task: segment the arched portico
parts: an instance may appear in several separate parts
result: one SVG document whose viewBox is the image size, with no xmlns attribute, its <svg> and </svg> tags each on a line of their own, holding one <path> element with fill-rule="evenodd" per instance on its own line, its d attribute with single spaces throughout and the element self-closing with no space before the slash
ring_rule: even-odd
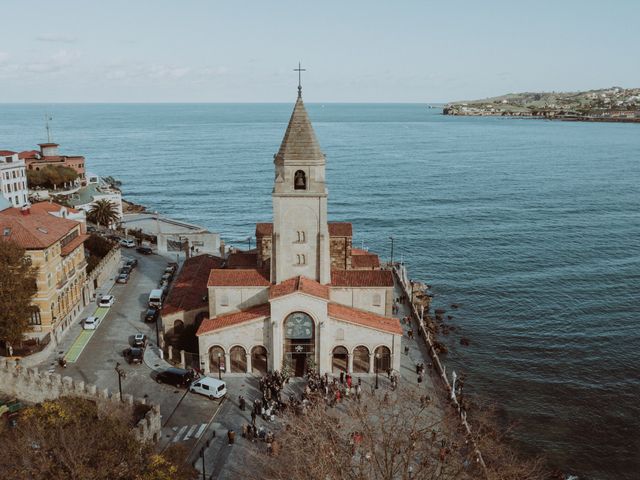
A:
<svg viewBox="0 0 640 480">
<path fill-rule="evenodd" d="M 230 349 L 230 373 L 247 373 L 247 356 L 245 348 L 241 346 L 237 345 Z"/>
<path fill-rule="evenodd" d="M 370 373 L 370 354 L 369 349 L 365 346 L 361 345 L 356 347 L 353 352 L 353 373 Z"/>
<path fill-rule="evenodd" d="M 348 356 L 349 358 L 348 350 L 343 346 L 336 346 L 332 352 L 332 373 L 348 372 L 349 362 Z"/>
<path fill-rule="evenodd" d="M 225 372 L 225 350 L 220 346 L 216 345 L 209 348 L 209 371 L 212 373 Z"/>
<path fill-rule="evenodd" d="M 264 375 L 268 372 L 268 352 L 264 346 L 254 346 L 251 351 L 251 358 L 252 372 L 257 374 Z"/>
</svg>

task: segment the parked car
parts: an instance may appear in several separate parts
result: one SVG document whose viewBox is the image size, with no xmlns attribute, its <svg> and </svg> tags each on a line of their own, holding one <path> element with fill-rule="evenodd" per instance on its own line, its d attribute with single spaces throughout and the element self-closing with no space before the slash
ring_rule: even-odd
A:
<svg viewBox="0 0 640 480">
<path fill-rule="evenodd" d="M 144 334 L 136 334 L 134 337 L 133 342 L 133 346 L 136 347 L 142 347 L 142 348 L 146 347 L 147 340 L 147 336 Z"/>
<path fill-rule="evenodd" d="M 158 285 L 160 289 L 168 288 L 169 284 L 169 281 L 165 279 L 161 279 Z"/>
<path fill-rule="evenodd" d="M 123 351 L 123 355 L 126 360 L 129 364 L 140 364 L 143 362 L 144 354 L 144 349 L 137 347 L 129 347 Z"/>
<path fill-rule="evenodd" d="M 147 246 L 140 246 L 135 250 L 139 253 L 147 255 L 152 254 L 153 252 L 151 248 Z"/>
<path fill-rule="evenodd" d="M 125 265 L 125 266 L 122 267 L 119 272 L 121 274 L 125 273 L 126 274 L 130 274 L 132 269 L 130 266 Z"/>
<path fill-rule="evenodd" d="M 131 258 L 126 260 L 125 265 L 126 266 L 131 267 L 129 268 L 134 269 L 138 264 L 138 260 L 134 258 Z"/>
<path fill-rule="evenodd" d="M 98 303 L 99 307 L 103 307 L 107 308 L 111 307 L 114 303 L 116 298 L 112 295 L 103 295 L 100 299 Z"/>
<path fill-rule="evenodd" d="M 100 322 L 100 317 L 92 316 L 90 316 L 83 320 L 83 329 L 88 330 L 93 330 L 97 328 Z"/>
<path fill-rule="evenodd" d="M 120 245 L 127 248 L 132 248 L 136 246 L 136 242 L 132 239 L 124 238 L 120 240 Z"/>
<path fill-rule="evenodd" d="M 173 275 L 170 273 L 166 273 L 162 275 L 161 280 L 162 281 L 171 282 Z"/>
<path fill-rule="evenodd" d="M 162 289 L 155 289 L 150 292 L 148 300 L 148 307 L 162 308 L 162 303 L 165 297 L 165 295 Z"/>
<path fill-rule="evenodd" d="M 224 381 L 210 377 L 205 377 L 200 378 L 192 383 L 191 384 L 189 390 L 193 393 L 197 393 L 209 397 L 211 400 L 223 397 L 227 393 L 226 384 Z"/>
<path fill-rule="evenodd" d="M 110 234 L 111 235 L 107 235 L 106 238 L 117 243 L 120 242 L 121 238 L 120 237 L 116 235 Z"/>
<path fill-rule="evenodd" d="M 127 273 L 120 273 L 117 278 L 116 281 L 116 282 L 120 284 L 124 284 L 128 283 L 129 278 L 129 274 Z"/>
<path fill-rule="evenodd" d="M 183 388 L 188 387 L 195 378 L 195 371 L 171 367 L 161 372 L 156 375 L 156 382 L 163 383 Z"/>
<path fill-rule="evenodd" d="M 170 268 L 171 269 L 171 273 L 175 273 L 176 272 L 178 268 L 178 264 L 175 262 L 169 262 L 165 270 L 165 272 L 168 272 Z"/>
<path fill-rule="evenodd" d="M 165 274 L 170 274 L 173 278 L 175 271 L 174 267 L 170 266 L 169 266 L 165 268 L 164 273 Z"/>
<path fill-rule="evenodd" d="M 145 322 L 155 322 L 157 319 L 159 314 L 159 310 L 155 308 L 148 308 L 145 314 L 144 319 Z"/>
</svg>

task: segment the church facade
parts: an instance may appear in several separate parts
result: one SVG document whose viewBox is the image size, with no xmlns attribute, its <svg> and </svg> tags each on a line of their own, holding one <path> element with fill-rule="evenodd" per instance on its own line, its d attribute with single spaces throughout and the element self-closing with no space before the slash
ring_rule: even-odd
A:
<svg viewBox="0 0 640 480">
<path fill-rule="evenodd" d="M 207 285 L 210 317 L 203 320 L 197 331 L 204 372 L 263 373 L 269 370 L 287 370 L 291 375 L 300 376 L 310 369 L 325 372 L 371 373 L 400 368 L 402 327 L 392 315 L 394 278 L 391 271 L 381 269 L 378 255 L 352 248 L 352 225 L 348 223 L 330 223 L 327 218 L 328 194 L 325 179 L 326 159 L 320 148 L 304 105 L 300 91 L 278 153 L 274 156 L 273 223 L 256 224 L 256 250 L 230 253 L 219 268 L 210 269 Z"/>
</svg>

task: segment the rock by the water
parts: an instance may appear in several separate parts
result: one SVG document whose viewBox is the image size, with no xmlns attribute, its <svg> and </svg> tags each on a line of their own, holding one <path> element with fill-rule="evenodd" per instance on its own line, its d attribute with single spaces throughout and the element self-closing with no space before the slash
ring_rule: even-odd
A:
<svg viewBox="0 0 640 480">
<path fill-rule="evenodd" d="M 438 314 L 442 315 L 443 314 L 447 311 L 446 310 L 442 308 L 439 308 L 435 310 L 435 313 Z"/>
<path fill-rule="evenodd" d="M 460 344 L 464 346 L 469 346 L 470 344 L 470 340 L 464 337 L 460 339 Z"/>
<path fill-rule="evenodd" d="M 450 320 L 454 319 L 453 318 L 453 316 L 451 315 L 447 315 L 447 319 Z"/>
<path fill-rule="evenodd" d="M 451 308 L 457 309 L 458 307 L 459 309 L 459 305 L 455 303 L 453 303 L 452 305 L 451 303 Z"/>
</svg>

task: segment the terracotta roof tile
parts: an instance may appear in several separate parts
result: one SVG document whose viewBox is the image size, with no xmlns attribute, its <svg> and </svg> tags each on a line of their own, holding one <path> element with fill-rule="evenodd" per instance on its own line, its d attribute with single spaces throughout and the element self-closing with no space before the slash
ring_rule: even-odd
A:
<svg viewBox="0 0 640 480">
<path fill-rule="evenodd" d="M 17 152 L 6 150 L 0 150 L 0 156 L 11 156 L 15 154 Z"/>
<path fill-rule="evenodd" d="M 329 300 L 329 286 L 320 284 L 314 280 L 305 277 L 299 276 L 284 281 L 276 285 L 272 285 L 270 289 L 269 296 L 270 300 L 276 298 L 296 292 L 300 292 Z"/>
<path fill-rule="evenodd" d="M 328 222 L 328 228 L 330 236 L 339 237 L 348 237 L 352 236 L 352 224 L 348 222 Z M 273 223 L 256 223 L 256 237 L 269 236 L 273 234 Z"/>
<path fill-rule="evenodd" d="M 390 287 L 394 286 L 393 273 L 389 270 L 332 270 L 331 275 L 331 286 L 362 287 Z"/>
<path fill-rule="evenodd" d="M 61 256 L 66 256 L 73 252 L 77 248 L 85 242 L 90 236 L 86 234 L 80 234 L 72 240 L 61 249 Z"/>
<path fill-rule="evenodd" d="M 379 256 L 375 254 L 364 253 L 366 254 L 352 254 L 351 260 L 352 268 L 375 269 L 380 267 Z"/>
<path fill-rule="evenodd" d="M 33 151 L 24 151 L 19 153 L 19 158 L 22 159 L 34 159 L 39 157 L 40 156 L 40 152 L 36 150 L 31 150 Z"/>
<path fill-rule="evenodd" d="M 62 208 L 66 208 L 67 211 L 71 213 L 79 213 L 80 211 L 71 207 L 66 207 L 53 202 L 43 201 L 44 202 L 39 202 L 31 205 L 30 209 L 32 213 L 35 212 L 59 212 Z"/>
<path fill-rule="evenodd" d="M 398 319 L 386 317 L 362 310 L 357 309 L 334 303 L 329 303 L 328 308 L 328 315 L 333 318 L 375 329 L 381 330 L 400 335 L 402 335 L 403 331 Z"/>
<path fill-rule="evenodd" d="M 256 237 L 269 236 L 273 235 L 273 224 L 271 223 L 257 223 L 256 226 Z"/>
<path fill-rule="evenodd" d="M 211 270 L 215 268 L 219 268 L 223 262 L 221 258 L 211 255 L 197 255 L 186 260 L 177 276 L 174 280 L 170 291 L 164 303 L 162 310 L 162 315 L 182 311 L 188 311 L 207 306 L 207 302 L 206 298 L 208 291 L 207 283 Z"/>
<path fill-rule="evenodd" d="M 257 253 L 241 252 L 236 252 L 228 255 L 225 263 L 225 267 L 230 269 L 245 268 L 257 268 L 258 261 L 258 257 Z"/>
<path fill-rule="evenodd" d="M 267 303 L 246 310 L 225 314 L 209 319 L 205 319 L 200 326 L 196 334 L 198 336 L 217 330 L 266 317 L 270 315 L 270 305 Z"/>
<path fill-rule="evenodd" d="M 20 209 L 14 208 L 10 208 L 0 212 L 0 238 L 14 241 L 26 249 L 42 249 L 47 248 L 61 239 L 81 223 L 76 221 L 57 217 L 45 212 L 32 212 L 25 215 Z"/>
<path fill-rule="evenodd" d="M 212 269 L 208 279 L 208 286 L 269 286 L 270 282 L 266 272 L 256 269 Z"/>
</svg>

